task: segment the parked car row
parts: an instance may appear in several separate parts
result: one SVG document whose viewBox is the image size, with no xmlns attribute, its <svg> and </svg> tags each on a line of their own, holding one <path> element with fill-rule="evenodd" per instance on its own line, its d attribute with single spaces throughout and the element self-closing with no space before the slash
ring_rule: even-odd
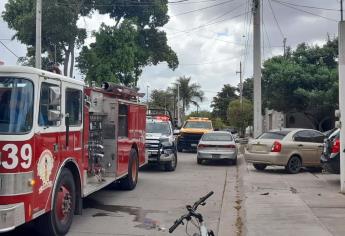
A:
<svg viewBox="0 0 345 236">
<path fill-rule="evenodd" d="M 257 138 L 249 142 L 245 151 L 244 157 L 248 163 L 253 163 L 254 167 L 259 170 L 264 170 L 268 165 L 284 166 L 288 173 L 294 174 L 299 172 L 302 167 L 317 168 L 321 167 L 320 157 L 324 150 L 324 143 L 325 135 L 317 130 L 305 129 L 283 129 L 279 130 L 274 130 L 264 133 Z"/>
</svg>

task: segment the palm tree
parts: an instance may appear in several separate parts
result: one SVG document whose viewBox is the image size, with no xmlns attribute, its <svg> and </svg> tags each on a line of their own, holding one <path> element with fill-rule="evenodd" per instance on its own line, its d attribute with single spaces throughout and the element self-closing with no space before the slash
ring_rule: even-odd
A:
<svg viewBox="0 0 345 236">
<path fill-rule="evenodd" d="M 201 89 L 200 85 L 196 83 L 190 83 L 191 79 L 191 77 L 181 76 L 183 77 L 179 77 L 173 87 L 168 88 L 173 94 L 177 94 L 177 86 L 179 86 L 180 92 L 180 98 L 182 101 L 182 111 L 184 116 L 185 114 L 186 109 L 189 109 L 191 103 L 192 104 L 198 106 L 200 106 L 198 102 L 202 102 L 204 99 L 204 93 Z"/>
</svg>

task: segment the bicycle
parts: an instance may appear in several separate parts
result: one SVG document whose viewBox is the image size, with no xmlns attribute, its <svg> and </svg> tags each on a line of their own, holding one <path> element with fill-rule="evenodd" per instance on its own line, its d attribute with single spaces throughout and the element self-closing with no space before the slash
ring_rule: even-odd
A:
<svg viewBox="0 0 345 236">
<path fill-rule="evenodd" d="M 202 206 L 206 205 L 206 201 L 210 196 L 214 194 L 213 190 L 206 195 L 193 204 L 193 206 L 189 205 L 186 206 L 188 213 L 182 216 L 174 222 L 174 225 L 170 227 L 169 232 L 169 233 L 173 233 L 173 232 L 180 224 L 184 225 L 184 220 L 186 220 L 187 221 L 186 226 L 186 233 L 189 235 L 187 231 L 187 227 L 189 222 L 193 222 L 191 223 L 198 228 L 199 232 L 200 233 L 194 233 L 193 236 L 215 236 L 214 232 L 212 230 L 208 230 L 204 222 L 203 216 L 199 213 L 195 212 L 200 204 Z M 197 219 L 198 223 L 197 225 L 193 220 L 193 218 Z"/>
</svg>

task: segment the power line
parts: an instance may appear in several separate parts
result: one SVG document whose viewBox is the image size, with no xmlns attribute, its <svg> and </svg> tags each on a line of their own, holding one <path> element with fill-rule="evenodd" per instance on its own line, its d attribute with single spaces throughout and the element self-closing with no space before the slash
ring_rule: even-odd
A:
<svg viewBox="0 0 345 236">
<path fill-rule="evenodd" d="M 302 5 L 288 2 L 276 0 L 273 0 L 273 1 L 289 5 L 299 7 L 312 9 L 325 10 L 330 11 L 334 11 L 338 12 L 340 11 L 339 9 L 329 8 L 325 8 L 312 6 L 306 5 Z"/>
<path fill-rule="evenodd" d="M 16 57 L 18 58 L 20 57 L 15 54 L 17 53 L 15 53 L 10 49 L 0 40 L 0 44 L 4 46 L 2 47 L 4 47 L 12 54 Z"/>
<path fill-rule="evenodd" d="M 285 38 L 284 34 L 280 26 L 275 13 L 272 6 L 271 1 L 272 0 L 267 0 L 269 4 L 269 6 L 271 10 L 273 16 L 276 24 L 283 39 L 284 38 Z"/>
<path fill-rule="evenodd" d="M 198 26 L 191 29 L 189 30 L 192 30 L 196 28 L 202 27 L 208 25 L 225 16 L 226 15 L 227 15 L 236 10 L 242 6 L 244 5 L 242 4 L 240 4 L 240 5 L 236 7 L 231 9 L 231 10 L 224 13 L 214 18 L 213 18 L 207 22 L 203 24 Z M 192 31 L 186 30 L 185 33 L 188 33 Z M 177 34 L 180 35 L 182 34 Z M 175 36 L 174 34 L 173 36 Z"/>
<path fill-rule="evenodd" d="M 243 45 L 243 44 L 235 42 L 224 40 L 218 38 L 210 37 L 203 35 L 197 35 L 199 36 L 207 39 L 220 41 L 221 42 L 237 45 Z M 192 36 L 188 34 L 191 32 L 187 31 L 181 30 L 168 27 L 164 27 L 165 29 L 172 30 L 180 32 L 185 33 L 185 35 L 190 37 Z M 175 35 L 171 36 L 174 37 L 174 36 Z M 211 32 L 213 32 L 212 30 Z M 215 31 L 214 33 L 216 33 Z"/>
<path fill-rule="evenodd" d="M 234 1 L 236 0 L 230 0 L 223 2 L 209 6 L 197 9 L 196 9 L 189 11 L 177 14 L 174 15 L 174 17 L 183 15 L 187 14 L 201 11 L 215 7 L 229 3 Z"/>
<path fill-rule="evenodd" d="M 211 26 L 212 25 L 220 23 L 234 19 L 248 13 L 249 12 L 244 12 L 242 13 L 237 15 L 230 18 L 214 22 L 207 24 L 192 28 L 188 30 L 185 30 L 188 32 L 186 32 L 187 34 L 192 32 L 193 31 L 199 30 L 199 29 Z M 178 35 L 174 35 L 172 36 L 173 38 L 177 36 L 180 36 L 180 34 Z"/>
<path fill-rule="evenodd" d="M 302 12 L 315 16 L 331 21 L 336 22 L 338 22 L 338 20 L 331 18 L 326 17 L 321 15 L 301 9 L 295 7 L 282 2 L 277 1 L 275 0 L 271 0 L 274 2 L 281 5 L 295 10 L 298 11 Z"/>
</svg>

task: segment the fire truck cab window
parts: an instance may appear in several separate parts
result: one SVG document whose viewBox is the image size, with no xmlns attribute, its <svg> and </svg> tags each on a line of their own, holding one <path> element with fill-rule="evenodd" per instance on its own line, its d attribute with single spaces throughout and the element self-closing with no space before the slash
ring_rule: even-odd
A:
<svg viewBox="0 0 345 236">
<path fill-rule="evenodd" d="M 121 137 L 128 137 L 128 109 L 127 105 L 121 104 L 119 106 L 119 121 L 118 136 Z"/>
<path fill-rule="evenodd" d="M 48 116 L 49 110 L 53 110 L 60 111 L 61 103 L 60 105 L 61 101 L 58 101 L 58 105 L 56 105 L 56 100 L 54 105 L 52 104 L 51 103 L 50 99 L 52 95 L 49 93 L 51 93 L 51 89 L 49 88 L 56 87 L 60 87 L 57 85 L 46 83 L 42 83 L 41 87 L 40 104 L 38 122 L 39 126 L 45 127 L 54 126 L 58 126 L 60 123 L 60 121 L 49 121 Z"/>
<path fill-rule="evenodd" d="M 82 92 L 79 90 L 67 88 L 66 91 L 66 99 L 65 110 L 65 114 L 69 113 L 69 121 L 71 126 L 78 126 L 82 124 Z"/>
<path fill-rule="evenodd" d="M 34 89 L 33 83 L 28 80 L 20 78 L 10 77 L 0 77 L 0 133 L 5 134 L 12 134 L 25 133 L 29 132 L 32 128 L 33 119 Z"/>
</svg>

